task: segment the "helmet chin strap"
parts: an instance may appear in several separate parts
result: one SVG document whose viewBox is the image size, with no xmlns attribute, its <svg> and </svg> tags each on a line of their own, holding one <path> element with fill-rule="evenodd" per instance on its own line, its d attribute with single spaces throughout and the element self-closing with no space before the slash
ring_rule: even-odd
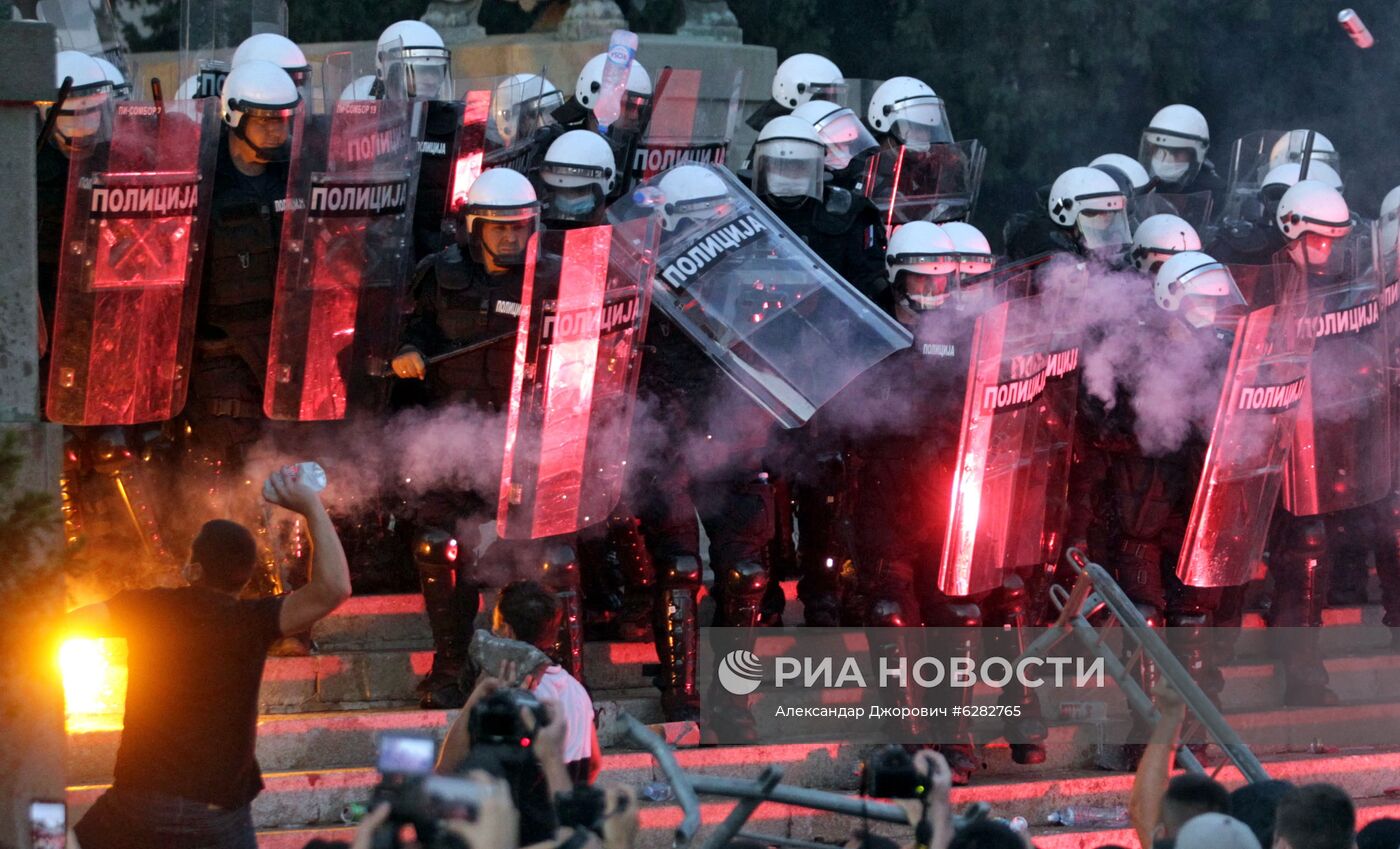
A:
<svg viewBox="0 0 1400 849">
<path fill-rule="evenodd" d="M 267 164 L 284 161 L 290 158 L 289 142 L 284 142 L 274 147 L 269 148 L 258 145 L 249 138 L 243 128 L 243 121 L 232 128 L 234 133 L 258 158 L 260 163 Z"/>
</svg>

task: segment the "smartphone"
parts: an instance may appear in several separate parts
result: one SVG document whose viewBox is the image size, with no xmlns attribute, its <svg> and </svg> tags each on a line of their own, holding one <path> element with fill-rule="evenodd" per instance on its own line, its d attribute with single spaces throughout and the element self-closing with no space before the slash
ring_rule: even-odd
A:
<svg viewBox="0 0 1400 849">
<path fill-rule="evenodd" d="M 421 776 L 432 773 L 436 761 L 437 743 L 433 736 L 398 733 L 384 733 L 379 737 L 377 768 L 382 775 Z"/>
<path fill-rule="evenodd" d="M 66 805 L 63 801 L 43 800 L 32 800 L 29 807 L 29 818 L 32 849 L 65 849 L 67 832 L 66 817 Z"/>
</svg>

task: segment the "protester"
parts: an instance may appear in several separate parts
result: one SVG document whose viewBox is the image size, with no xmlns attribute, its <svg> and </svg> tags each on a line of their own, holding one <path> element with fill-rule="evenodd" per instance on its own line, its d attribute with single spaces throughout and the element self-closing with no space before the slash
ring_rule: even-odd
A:
<svg viewBox="0 0 1400 849">
<path fill-rule="evenodd" d="M 1290 790 L 1278 803 L 1273 849 L 1352 849 L 1355 843 L 1356 810 L 1353 802 L 1345 791 L 1333 784 L 1313 783 Z"/>
<path fill-rule="evenodd" d="M 189 587 L 123 591 L 107 601 L 71 611 L 65 623 L 71 633 L 97 637 L 122 637 L 127 640 L 129 677 L 123 733 L 115 767 L 115 781 L 76 826 L 76 834 L 86 849 L 162 848 L 251 849 L 256 846 L 250 803 L 264 787 L 254 750 L 259 688 L 267 650 L 280 637 L 305 631 L 348 599 L 352 589 L 343 549 L 317 491 L 280 470 L 270 478 L 274 502 L 305 517 L 314 550 L 310 582 L 288 595 L 255 599 L 238 598 L 256 568 L 256 544 L 244 526 L 220 518 L 206 523 L 195 540 L 185 569 Z"/>
</svg>

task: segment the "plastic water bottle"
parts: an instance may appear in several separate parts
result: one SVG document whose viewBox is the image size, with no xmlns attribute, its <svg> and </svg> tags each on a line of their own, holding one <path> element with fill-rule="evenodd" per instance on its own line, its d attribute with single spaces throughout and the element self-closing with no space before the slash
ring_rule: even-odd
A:
<svg viewBox="0 0 1400 849">
<path fill-rule="evenodd" d="M 324 469 L 314 461 L 305 461 L 282 467 L 281 471 L 289 476 L 292 480 L 302 482 L 314 491 L 319 492 L 326 488 L 328 481 Z M 272 489 L 270 477 L 264 485 L 262 494 L 265 500 L 276 503 L 275 493 Z"/>
<path fill-rule="evenodd" d="M 1103 827 L 1122 826 L 1128 824 L 1129 816 L 1126 806 L 1119 805 L 1108 807 L 1082 806 L 1071 806 L 1051 812 L 1047 818 L 1050 824 L 1071 827 Z"/>
<path fill-rule="evenodd" d="M 663 802 L 672 800 L 674 797 L 672 789 L 668 782 L 661 780 L 649 782 L 642 787 L 640 793 L 643 799 L 655 802 Z"/>
<path fill-rule="evenodd" d="M 603 132 L 621 116 L 622 103 L 631 67 L 639 42 L 637 34 L 624 29 L 617 29 L 612 33 L 602 74 L 601 87 L 593 111 Z"/>
</svg>

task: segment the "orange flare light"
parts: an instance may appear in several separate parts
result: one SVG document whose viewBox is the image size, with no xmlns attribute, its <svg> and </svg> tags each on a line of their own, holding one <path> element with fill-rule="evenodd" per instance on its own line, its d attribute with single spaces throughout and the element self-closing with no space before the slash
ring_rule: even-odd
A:
<svg viewBox="0 0 1400 849">
<path fill-rule="evenodd" d="M 59 654 L 59 664 L 63 679 L 67 727 L 69 732 L 121 729 L 127 685 L 127 644 L 123 639 L 105 639 L 71 638 L 62 643 Z"/>
</svg>

